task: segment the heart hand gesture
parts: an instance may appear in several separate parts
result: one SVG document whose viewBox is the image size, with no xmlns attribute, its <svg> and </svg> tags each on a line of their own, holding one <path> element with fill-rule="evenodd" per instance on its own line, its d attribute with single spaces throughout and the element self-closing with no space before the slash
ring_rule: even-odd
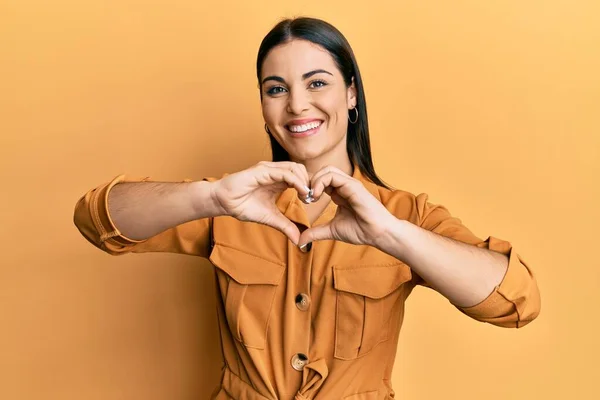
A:
<svg viewBox="0 0 600 400">
<path fill-rule="evenodd" d="M 314 199 L 318 200 L 324 192 L 331 196 L 331 200 L 338 205 L 336 214 L 331 221 L 323 225 L 319 225 L 306 230 L 301 234 L 299 244 L 300 245 L 319 240 L 338 240 L 353 244 L 361 244 L 374 245 L 375 241 L 385 233 L 388 222 L 392 220 L 393 216 L 377 199 L 372 196 L 362 183 L 335 167 L 329 166 L 322 169 L 311 178 L 311 185 Z"/>
<path fill-rule="evenodd" d="M 298 244 L 300 233 L 298 227 L 280 212 L 275 202 L 279 194 L 288 188 L 293 187 L 298 193 L 299 198 L 304 199 L 309 192 L 307 185 L 309 177 L 305 167 L 301 164 L 293 162 L 270 162 L 262 161 L 252 167 L 226 176 L 217 182 L 213 195 L 217 202 L 221 206 L 224 215 L 228 215 L 237 218 L 238 220 L 255 222 L 270 226 L 283 232 L 294 244 Z"/>
</svg>

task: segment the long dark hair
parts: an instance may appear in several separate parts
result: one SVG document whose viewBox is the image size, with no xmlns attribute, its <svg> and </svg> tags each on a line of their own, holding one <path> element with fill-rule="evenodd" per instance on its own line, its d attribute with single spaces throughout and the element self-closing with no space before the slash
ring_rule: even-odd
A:
<svg viewBox="0 0 600 400">
<path fill-rule="evenodd" d="M 327 50 L 334 60 L 343 77 L 347 88 L 351 85 L 353 77 L 357 95 L 358 121 L 354 124 L 348 123 L 347 140 L 347 150 L 350 160 L 354 167 L 360 168 L 361 173 L 374 183 L 389 189 L 392 189 L 380 179 L 375 172 L 372 160 L 369 135 L 366 101 L 360 72 L 353 52 L 348 42 L 341 32 L 330 24 L 322 20 L 308 17 L 301 17 L 292 19 L 284 19 L 272 28 L 262 41 L 258 52 L 256 68 L 260 89 L 260 82 L 263 62 L 270 50 L 280 44 L 296 39 L 306 40 L 318 45 Z M 289 154 L 276 140 L 273 136 L 269 134 L 272 152 L 272 161 L 290 161 Z"/>
</svg>

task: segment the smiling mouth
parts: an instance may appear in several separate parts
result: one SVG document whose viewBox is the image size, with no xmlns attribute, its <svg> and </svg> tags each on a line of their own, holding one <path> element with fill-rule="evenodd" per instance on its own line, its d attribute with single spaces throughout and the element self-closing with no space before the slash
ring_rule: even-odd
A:
<svg viewBox="0 0 600 400">
<path fill-rule="evenodd" d="M 308 123 L 299 125 L 285 125 L 285 128 L 290 132 L 295 135 L 303 135 L 315 131 L 322 125 L 323 121 L 313 121 Z"/>
</svg>

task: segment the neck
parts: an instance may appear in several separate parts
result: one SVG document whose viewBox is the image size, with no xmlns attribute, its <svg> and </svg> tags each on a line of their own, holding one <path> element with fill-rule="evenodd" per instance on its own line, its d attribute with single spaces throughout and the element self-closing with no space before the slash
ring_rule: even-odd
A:
<svg viewBox="0 0 600 400">
<path fill-rule="evenodd" d="M 353 167 L 348 157 L 344 157 L 346 158 L 342 160 L 331 161 L 318 159 L 305 160 L 297 161 L 303 164 L 308 172 L 309 177 L 311 177 L 319 171 L 324 168 L 328 166 L 332 166 L 337 168 L 347 174 L 351 176 L 353 175 Z"/>
<path fill-rule="evenodd" d="M 348 155 L 346 147 L 346 141 L 342 140 L 332 151 L 311 159 L 292 159 L 292 161 L 300 163 L 304 165 L 311 179 L 318 172 L 322 169 L 328 166 L 336 167 L 348 175 L 353 176 L 353 167 Z"/>
</svg>

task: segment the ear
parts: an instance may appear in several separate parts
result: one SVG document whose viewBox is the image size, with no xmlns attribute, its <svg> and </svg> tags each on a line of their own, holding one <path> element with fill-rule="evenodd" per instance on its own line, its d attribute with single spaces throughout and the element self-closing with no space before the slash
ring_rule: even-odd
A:
<svg viewBox="0 0 600 400">
<path fill-rule="evenodd" d="M 348 109 L 350 110 L 354 108 L 357 104 L 357 94 L 354 77 L 352 77 L 352 81 L 350 86 L 347 89 L 347 101 Z"/>
</svg>

